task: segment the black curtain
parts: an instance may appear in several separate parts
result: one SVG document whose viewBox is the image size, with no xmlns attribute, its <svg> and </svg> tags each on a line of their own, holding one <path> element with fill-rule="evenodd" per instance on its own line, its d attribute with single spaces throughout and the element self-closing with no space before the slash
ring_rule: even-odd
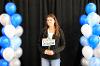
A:
<svg viewBox="0 0 100 66">
<path fill-rule="evenodd" d="M 15 3 L 17 7 L 17 12 L 21 14 L 23 18 L 23 22 L 22 25 L 24 29 L 24 33 L 21 38 L 23 42 L 21 47 L 23 48 L 23 54 L 21 58 L 20 58 L 22 65 L 23 66 L 40 66 L 40 56 L 39 52 L 37 48 L 37 44 L 39 36 L 40 31 L 44 26 L 45 20 L 45 16 L 50 13 L 54 13 L 56 16 L 58 20 L 59 24 L 64 31 L 65 36 L 66 40 L 66 47 L 62 53 L 61 54 L 61 66 L 81 66 L 80 61 L 82 56 L 81 51 L 82 47 L 79 42 L 79 40 L 81 36 L 80 28 L 81 26 L 79 23 L 79 19 L 80 15 L 85 14 L 85 6 L 90 2 L 92 2 L 96 4 L 97 6 L 97 12 L 100 16 L 100 1 L 98 0 L 0 0 L 0 14 L 5 12 L 4 7 L 4 6 L 7 2 L 11 1 Z M 0 25 L 1 26 L 0 29 L 2 26 Z"/>
</svg>

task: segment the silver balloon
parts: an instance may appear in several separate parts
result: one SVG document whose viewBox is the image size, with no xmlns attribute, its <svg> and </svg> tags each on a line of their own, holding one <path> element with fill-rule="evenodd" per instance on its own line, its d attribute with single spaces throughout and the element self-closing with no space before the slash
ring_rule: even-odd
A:
<svg viewBox="0 0 100 66">
<path fill-rule="evenodd" d="M 84 24 L 81 28 L 81 33 L 87 38 L 91 36 L 92 34 L 92 27 L 90 25 L 86 24 Z"/>
<path fill-rule="evenodd" d="M 16 29 L 16 34 L 17 36 L 21 36 L 23 33 L 23 28 L 21 26 L 17 26 Z"/>
<path fill-rule="evenodd" d="M 22 56 L 23 52 L 23 51 L 21 47 L 20 47 L 16 49 L 15 52 L 15 58 L 20 58 Z"/>
<path fill-rule="evenodd" d="M 82 48 L 82 52 L 83 56 L 87 59 L 90 59 L 93 55 L 93 49 L 89 46 L 85 46 Z"/>
<path fill-rule="evenodd" d="M 85 58 L 83 57 L 81 60 L 81 65 L 84 66 L 88 66 L 89 65 L 89 61 Z"/>
</svg>

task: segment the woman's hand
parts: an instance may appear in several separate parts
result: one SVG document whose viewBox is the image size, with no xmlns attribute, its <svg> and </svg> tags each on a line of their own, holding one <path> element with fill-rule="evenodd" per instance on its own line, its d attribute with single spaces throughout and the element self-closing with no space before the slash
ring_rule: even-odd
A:
<svg viewBox="0 0 100 66">
<path fill-rule="evenodd" d="M 52 50 L 50 50 L 46 49 L 44 53 L 45 54 L 50 55 L 54 55 L 54 51 Z"/>
</svg>

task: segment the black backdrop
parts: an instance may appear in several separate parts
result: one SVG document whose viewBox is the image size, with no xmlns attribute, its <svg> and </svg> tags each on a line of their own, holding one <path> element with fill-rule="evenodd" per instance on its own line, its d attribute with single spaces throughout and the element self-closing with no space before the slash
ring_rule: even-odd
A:
<svg viewBox="0 0 100 66">
<path fill-rule="evenodd" d="M 21 14 L 23 18 L 23 22 L 22 25 L 24 29 L 24 33 L 21 38 L 23 42 L 21 47 L 23 48 L 23 54 L 21 58 L 20 58 L 22 65 L 23 66 L 40 66 L 40 55 L 37 49 L 37 43 L 39 35 L 39 33 L 41 29 L 42 27 L 43 29 L 44 24 L 44 20 L 45 16 L 49 13 L 54 13 L 57 17 L 58 20 L 61 27 L 64 31 L 66 40 L 66 47 L 65 49 L 61 54 L 62 57 L 61 58 L 62 61 L 61 66 L 80 66 L 80 60 L 82 56 L 81 52 L 81 48 L 83 48 L 80 46 L 79 39 L 81 35 L 80 29 L 81 25 L 79 23 L 79 19 L 80 15 L 85 13 L 84 9 L 86 4 L 90 2 L 94 2 L 97 6 L 97 13 L 100 14 L 100 1 L 98 0 L 0 0 L 0 14 L 3 13 L 5 13 L 4 6 L 6 3 L 10 1 L 15 3 L 17 7 L 17 12 Z M 2 26 L 0 25 L 1 26 L 0 29 Z"/>
</svg>

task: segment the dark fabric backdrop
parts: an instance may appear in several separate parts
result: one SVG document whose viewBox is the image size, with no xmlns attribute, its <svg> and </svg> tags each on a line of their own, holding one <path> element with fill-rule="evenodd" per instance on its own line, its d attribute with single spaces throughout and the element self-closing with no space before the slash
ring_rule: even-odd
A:
<svg viewBox="0 0 100 66">
<path fill-rule="evenodd" d="M 79 42 L 79 39 L 81 35 L 80 29 L 81 25 L 79 23 L 79 19 L 80 15 L 84 14 L 85 13 L 84 9 L 86 4 L 90 2 L 94 2 L 97 6 L 97 13 L 100 14 L 100 1 L 98 0 L 0 0 L 0 14 L 5 13 L 4 6 L 6 3 L 10 1 L 15 3 L 17 7 L 17 13 L 20 13 L 22 15 L 23 19 L 23 23 L 20 25 L 22 25 L 24 29 L 24 33 L 21 38 L 22 38 L 23 43 L 22 44 L 23 54 L 21 58 L 20 58 L 22 65 L 23 66 L 40 66 L 40 55 L 38 50 L 37 49 L 37 44 L 40 31 L 43 27 L 45 22 L 44 23 L 45 17 L 48 13 L 54 13 L 56 16 L 59 22 L 59 24 L 64 31 L 65 36 L 66 40 L 66 47 L 62 53 L 61 52 L 61 57 L 62 63 L 61 61 L 61 66 L 80 66 L 80 60 L 82 56 L 81 52 L 81 48 L 82 48 Z M 0 28 L 2 28 L 2 25 L 0 25 L 1 26 Z M 2 35 L 1 32 L 0 34 Z"/>
</svg>

